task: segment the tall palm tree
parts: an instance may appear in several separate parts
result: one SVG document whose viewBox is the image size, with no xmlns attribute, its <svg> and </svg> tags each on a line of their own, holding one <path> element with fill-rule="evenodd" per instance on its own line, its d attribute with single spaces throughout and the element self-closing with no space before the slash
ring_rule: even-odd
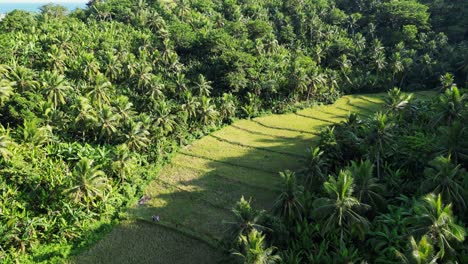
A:
<svg viewBox="0 0 468 264">
<path fill-rule="evenodd" d="M 0 139 L 0 154 L 3 158 L 5 160 L 9 159 L 9 158 L 12 154 L 10 150 L 11 147 L 15 145 L 15 142 L 10 138 L 9 134 L 9 130 L 4 128 L 3 125 L 0 125 L 0 132 L 1 130 Z"/>
<path fill-rule="evenodd" d="M 43 77 L 44 79 L 43 86 L 44 92 L 50 102 L 52 102 L 55 110 L 61 104 L 65 104 L 65 99 L 68 91 L 69 91 L 73 88 L 67 84 L 67 80 L 66 82 L 65 76 L 61 75 L 57 72 L 46 72 Z"/>
<path fill-rule="evenodd" d="M 306 166 L 304 170 L 305 174 L 304 184 L 308 188 L 313 188 L 318 185 L 321 186 L 326 180 L 326 162 L 324 156 L 324 152 L 318 147 L 312 147 L 307 150 Z"/>
<path fill-rule="evenodd" d="M 413 98 L 413 94 L 407 94 L 403 93 L 400 89 L 396 87 L 388 91 L 387 95 L 388 95 L 384 100 L 385 107 L 387 110 L 387 114 L 390 113 L 394 114 L 400 112 L 405 109 L 409 104 Z"/>
<path fill-rule="evenodd" d="M 82 132 L 83 140 L 85 135 L 86 131 L 87 130 L 93 126 L 98 120 L 97 113 L 87 98 L 83 97 L 78 97 L 76 104 L 72 106 L 77 112 L 76 117 L 74 121 L 76 130 Z"/>
<path fill-rule="evenodd" d="M 360 202 L 371 205 L 375 209 L 379 208 L 383 208 L 386 203 L 385 198 L 381 195 L 386 192 L 384 190 L 384 185 L 379 183 L 377 178 L 373 176 L 374 169 L 374 165 L 368 160 L 359 162 L 351 161 L 351 165 L 348 168 L 354 180 L 355 185 L 354 190 L 354 194 Z"/>
<path fill-rule="evenodd" d="M 205 125 L 211 124 L 219 116 L 219 112 L 216 110 L 215 105 L 211 103 L 211 98 L 205 97 L 207 96 L 203 96 L 200 98 L 200 102 L 198 112 L 199 118 L 202 124 Z"/>
<path fill-rule="evenodd" d="M 267 229 L 259 223 L 260 220 L 263 215 L 262 211 L 255 210 L 251 205 L 251 200 L 247 200 L 242 196 L 240 200 L 236 204 L 232 211 L 236 219 L 232 222 L 225 222 L 228 226 L 227 230 L 226 230 L 230 238 L 237 239 L 241 236 L 245 236 L 249 234 L 254 229 L 261 231 Z"/>
<path fill-rule="evenodd" d="M 300 201 L 300 198 L 303 192 L 302 186 L 298 186 L 296 182 L 296 177 L 294 172 L 287 170 L 283 172 L 280 172 L 280 175 L 283 179 L 283 189 L 281 193 L 274 204 L 273 211 L 287 221 L 292 221 L 296 219 L 300 219 L 304 209 Z"/>
<path fill-rule="evenodd" d="M 35 89 L 39 86 L 39 82 L 34 79 L 36 79 L 36 75 L 35 71 L 25 67 L 14 64 L 5 75 L 5 78 L 14 84 L 14 88 L 15 88 L 17 92 L 22 93 L 26 91 L 30 91 Z"/>
<path fill-rule="evenodd" d="M 410 236 L 410 250 L 406 254 L 396 251 L 396 254 L 404 264 L 436 264 L 439 258 L 439 254 L 435 254 L 434 249 L 432 242 L 428 236 L 423 236 L 418 243 L 413 236 Z"/>
<path fill-rule="evenodd" d="M 416 234 L 427 235 L 430 239 L 436 243 L 440 252 L 440 257 L 443 258 L 447 249 L 452 251 L 453 249 L 452 245 L 454 241 L 462 242 L 466 235 L 464 228 L 456 223 L 452 211 L 452 204 L 444 205 L 443 203 L 441 194 L 436 195 L 431 193 L 427 195 L 419 202 L 415 204 L 414 211 L 415 216 L 408 218 L 408 222 L 411 224 L 413 232 Z"/>
<path fill-rule="evenodd" d="M 135 161 L 131 155 L 129 154 L 131 153 L 127 145 L 126 146 L 125 144 L 117 146 L 114 156 L 114 160 L 112 163 L 112 169 L 114 173 L 118 175 L 120 179 L 121 184 L 122 183 L 127 180 L 135 167 Z"/>
<path fill-rule="evenodd" d="M 364 217 L 359 214 L 363 209 L 367 209 L 369 206 L 358 201 L 358 199 L 353 196 L 353 190 L 354 186 L 352 177 L 348 171 L 341 171 L 337 178 L 330 176 L 328 181 L 324 183 L 324 188 L 328 196 L 317 199 L 313 203 L 315 208 L 313 212 L 317 217 L 323 219 L 322 235 L 328 232 L 333 232 L 338 227 L 340 239 L 340 246 L 343 247 L 345 240 L 345 235 L 350 233 L 355 230 L 359 232 L 362 236 L 369 225 L 369 221 Z"/>
<path fill-rule="evenodd" d="M 381 179 L 381 167 L 382 157 L 385 151 L 384 146 L 385 146 L 392 142 L 393 136 L 392 132 L 393 124 L 389 120 L 387 115 L 379 112 L 375 114 L 368 128 L 366 141 L 367 141 L 368 146 L 372 146 L 371 149 L 370 154 L 376 164 L 378 178 Z"/>
<path fill-rule="evenodd" d="M 155 125 L 161 129 L 161 133 L 164 135 L 173 131 L 175 124 L 176 126 L 175 119 L 175 115 L 172 114 L 172 108 L 171 104 L 166 101 L 158 101 L 155 106 L 154 113 L 155 117 L 153 122 L 154 124 Z"/>
<path fill-rule="evenodd" d="M 439 96 L 438 112 L 434 120 L 434 124 L 438 124 L 442 122 L 450 126 L 453 122 L 461 117 L 463 112 L 465 109 L 465 103 L 467 102 L 468 98 L 466 94 L 461 95 L 461 93 L 456 86 L 453 86 L 449 89 L 445 90 L 445 93 Z"/>
<path fill-rule="evenodd" d="M 91 203 L 96 199 L 103 198 L 105 190 L 109 188 L 108 180 L 104 172 L 97 167 L 93 165 L 93 160 L 86 158 L 82 158 L 75 166 L 73 170 L 72 177 L 71 187 L 66 190 L 66 193 L 70 194 L 73 199 L 77 202 L 85 201 L 88 209 Z"/>
<path fill-rule="evenodd" d="M 99 129 L 99 137 L 102 141 L 105 137 L 106 141 L 107 142 L 111 142 L 110 141 L 117 132 L 120 119 L 120 116 L 116 113 L 115 112 L 113 108 L 107 105 L 103 105 L 101 109 L 98 113 L 97 120 L 97 124 L 96 124 Z"/>
<path fill-rule="evenodd" d="M 12 95 L 14 94 L 13 87 L 15 86 L 15 82 L 12 82 L 8 80 L 4 79 L 0 79 L 0 106 L 3 106 L 5 102 L 7 102 Z"/>
<path fill-rule="evenodd" d="M 244 264 L 270 264 L 277 263 L 281 261 L 280 255 L 275 255 L 274 252 L 276 249 L 275 247 L 271 247 L 265 248 L 265 236 L 260 232 L 254 229 L 247 235 L 241 235 L 240 240 L 244 250 L 243 249 L 244 253 L 236 252 L 233 253 L 234 255 L 241 256 Z"/>
<path fill-rule="evenodd" d="M 128 132 L 125 133 L 126 141 L 126 143 L 129 149 L 133 151 L 134 150 L 138 151 L 145 148 L 149 145 L 150 141 L 149 137 L 150 133 L 143 125 L 141 122 L 130 122 L 129 127 L 130 125 Z"/>
<path fill-rule="evenodd" d="M 439 132 L 441 132 L 440 142 L 437 146 L 438 150 L 437 155 L 451 156 L 454 163 L 465 163 L 465 165 L 468 165 L 468 141 L 465 139 L 468 138 L 468 126 L 462 121 L 456 121 L 450 126 L 445 126 L 439 127 Z"/>
<path fill-rule="evenodd" d="M 90 87 L 90 92 L 89 90 L 88 95 L 99 109 L 101 109 L 104 104 L 109 104 L 110 102 L 110 96 L 112 92 L 113 88 L 112 84 L 108 81 L 106 80 L 104 76 L 98 74 L 97 78 L 96 85 Z"/>
<path fill-rule="evenodd" d="M 201 74 L 199 74 L 198 78 L 198 82 L 196 83 L 196 87 L 198 91 L 199 96 L 210 96 L 212 88 L 211 84 L 213 83 L 211 81 L 207 81 L 203 75 Z"/>
<path fill-rule="evenodd" d="M 49 126 L 45 126 L 39 127 L 36 121 L 34 120 L 24 120 L 23 126 L 19 130 L 21 137 L 22 135 L 22 139 L 25 143 L 29 143 L 35 146 L 40 146 L 45 144 L 51 141 L 53 137 L 52 128 Z"/>
<path fill-rule="evenodd" d="M 114 102 L 113 100 L 113 105 L 115 109 L 117 114 L 121 116 L 122 122 L 126 123 L 128 121 L 132 120 L 133 116 L 135 115 L 135 111 L 133 109 L 133 104 L 127 96 L 125 96 L 121 95 L 116 98 Z"/>
<path fill-rule="evenodd" d="M 424 193 L 431 192 L 442 195 L 446 201 L 452 202 L 458 210 L 463 211 L 466 209 L 467 205 L 465 201 L 468 197 L 467 191 L 463 187 L 463 179 L 468 176 L 465 170 L 459 165 L 454 165 L 451 160 L 450 156 L 446 157 L 440 156 L 429 162 L 429 167 L 425 169 L 424 174 L 426 178 L 421 185 L 421 189 Z"/>
</svg>

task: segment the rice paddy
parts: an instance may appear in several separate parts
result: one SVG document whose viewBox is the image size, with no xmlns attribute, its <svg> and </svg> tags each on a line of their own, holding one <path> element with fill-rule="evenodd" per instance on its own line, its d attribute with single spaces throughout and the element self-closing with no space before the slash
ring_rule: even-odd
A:
<svg viewBox="0 0 468 264">
<path fill-rule="evenodd" d="M 77 263 L 216 263 L 222 261 L 223 255 L 218 246 L 225 228 L 223 221 L 229 221 L 233 217 L 230 210 L 241 196 L 252 197 L 253 205 L 259 209 L 270 209 L 279 193 L 280 179 L 278 172 L 286 169 L 295 170 L 300 169 L 306 148 L 312 146 L 318 140 L 317 133 L 325 126 L 344 120 L 351 111 L 363 115 L 370 115 L 381 107 L 384 94 L 344 96 L 332 105 L 316 106 L 293 113 L 281 115 L 274 115 L 239 121 L 199 140 L 181 150 L 148 187 L 145 195 L 150 198 L 145 205 L 136 205 L 128 210 L 128 220 L 121 223 L 104 239 L 94 247 L 72 260 Z M 152 220 L 152 215 L 159 215 L 160 221 Z"/>
</svg>

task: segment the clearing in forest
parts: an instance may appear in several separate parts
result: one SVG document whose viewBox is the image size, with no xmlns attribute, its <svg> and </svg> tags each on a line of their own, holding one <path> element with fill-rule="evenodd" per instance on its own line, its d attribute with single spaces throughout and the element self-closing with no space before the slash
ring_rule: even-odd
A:
<svg viewBox="0 0 468 264">
<path fill-rule="evenodd" d="M 230 210 L 241 196 L 250 197 L 255 208 L 270 210 L 278 194 L 280 186 L 280 178 L 278 172 L 286 169 L 297 170 L 301 168 L 306 148 L 314 145 L 317 140 L 317 133 L 325 126 L 344 120 L 351 111 L 363 115 L 370 115 L 381 107 L 385 94 L 344 96 L 332 105 L 315 106 L 294 113 L 261 117 L 250 120 L 242 120 L 211 134 L 182 149 L 147 188 L 146 193 L 151 199 L 144 205 L 137 205 L 129 209 L 130 220 L 122 222 L 105 238 L 92 248 L 73 260 L 78 263 L 217 263 L 223 255 L 217 246 L 225 228 L 222 221 L 230 221 L 233 217 Z M 160 215 L 160 222 L 152 222 L 152 215 Z"/>
</svg>

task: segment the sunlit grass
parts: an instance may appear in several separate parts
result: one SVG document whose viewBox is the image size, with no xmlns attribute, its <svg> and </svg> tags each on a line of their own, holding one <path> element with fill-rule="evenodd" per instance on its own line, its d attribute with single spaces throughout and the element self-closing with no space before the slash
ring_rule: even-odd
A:
<svg viewBox="0 0 468 264">
<path fill-rule="evenodd" d="M 242 196 L 253 197 L 253 205 L 260 209 L 270 209 L 281 187 L 281 180 L 277 172 L 287 169 L 297 170 L 301 168 L 306 148 L 315 144 L 320 130 L 328 125 L 345 120 L 351 111 L 363 115 L 370 115 L 382 108 L 384 94 L 345 96 L 332 105 L 322 105 L 283 115 L 273 115 L 256 118 L 252 120 L 241 120 L 197 141 L 181 150 L 148 187 L 145 194 L 152 198 L 144 205 L 128 208 L 129 219 L 139 219 L 139 221 L 124 222 L 107 237 L 88 253 L 83 255 L 80 259 L 92 261 L 98 259 L 95 255 L 114 253 L 117 259 L 123 259 L 125 254 L 148 260 L 154 259 L 159 255 L 162 259 L 156 263 L 213 263 L 220 253 L 204 244 L 216 245 L 223 235 L 223 220 L 229 220 L 233 217 L 229 210 Z M 125 247 L 125 240 L 141 243 L 140 237 L 150 237 L 153 233 L 157 236 L 162 236 L 161 240 L 150 241 L 155 249 L 148 250 L 146 244 L 132 251 Z M 160 215 L 160 222 L 152 222 L 151 215 Z M 185 241 L 177 246 L 176 241 Z M 146 261 L 136 261 L 141 264 Z M 196 260 L 204 257 L 203 261 Z"/>
</svg>

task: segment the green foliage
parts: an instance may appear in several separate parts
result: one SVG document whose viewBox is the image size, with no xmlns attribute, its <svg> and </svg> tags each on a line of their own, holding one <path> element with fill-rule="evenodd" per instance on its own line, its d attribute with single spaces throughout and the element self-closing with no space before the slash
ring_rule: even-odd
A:
<svg viewBox="0 0 468 264">
<path fill-rule="evenodd" d="M 421 173 L 411 171 L 403 157 L 412 157 L 419 169 L 436 156 L 431 150 L 436 136 L 442 137 L 436 155 L 451 156 L 454 163 L 466 166 L 466 145 L 455 143 L 466 137 L 466 97 L 453 83 L 466 83 L 467 69 L 464 34 L 465 8 L 453 17 L 454 5 L 444 6 L 445 1 L 425 1 L 427 6 L 415 0 L 375 1 L 358 4 L 332 0 L 310 1 L 133 1 L 90 1 L 88 8 L 70 13 L 60 5 L 47 4 L 36 14 L 19 11 L 8 13 L 0 23 L 0 117 L 2 127 L 0 135 L 2 202 L 9 201 L 0 218 L 2 234 L 1 254 L 12 260 L 34 251 L 37 245 L 48 243 L 70 244 L 78 243 L 91 224 L 115 218 L 123 206 L 137 198 L 153 172 L 151 168 L 163 165 L 179 147 L 240 117 L 254 118 L 266 112 L 282 112 L 294 109 L 304 101 L 309 105 L 315 102 L 333 103 L 341 94 L 365 91 L 384 91 L 398 85 L 402 90 L 433 87 L 443 73 L 450 70 L 454 76 L 444 75 L 442 86 L 445 91 L 439 101 L 428 107 L 433 115 L 416 112 L 411 101 L 396 91 L 389 105 L 392 109 L 368 122 L 349 122 L 349 130 L 338 125 L 323 132 L 320 150 L 312 151 L 305 178 L 306 192 L 315 192 L 311 186 L 317 177 L 320 187 L 326 175 L 336 173 L 355 156 L 355 160 L 367 158 L 374 164 L 378 181 L 387 182 L 385 168 L 390 167 L 413 173 L 414 177 L 402 176 L 401 182 L 414 182 Z M 330 258 L 335 261 L 360 259 L 355 248 L 343 246 Z M 416 135 L 418 124 L 406 125 L 406 121 L 418 118 L 423 123 L 431 119 L 433 127 Z M 425 155 L 415 158 L 415 148 L 407 147 L 420 134 Z M 287 184 L 282 201 L 295 197 L 294 184 Z M 377 186 L 376 180 L 365 176 L 361 186 Z M 307 213 L 294 213 L 289 209 L 283 215 L 307 217 Z M 360 198 L 371 203 L 376 198 L 365 195 Z M 413 152 L 399 153 L 394 145 Z M 262 146 L 273 143 L 264 141 L 255 143 Z M 298 129 L 306 130 L 297 122 Z M 399 138 L 409 139 L 402 143 Z"/>
</svg>

